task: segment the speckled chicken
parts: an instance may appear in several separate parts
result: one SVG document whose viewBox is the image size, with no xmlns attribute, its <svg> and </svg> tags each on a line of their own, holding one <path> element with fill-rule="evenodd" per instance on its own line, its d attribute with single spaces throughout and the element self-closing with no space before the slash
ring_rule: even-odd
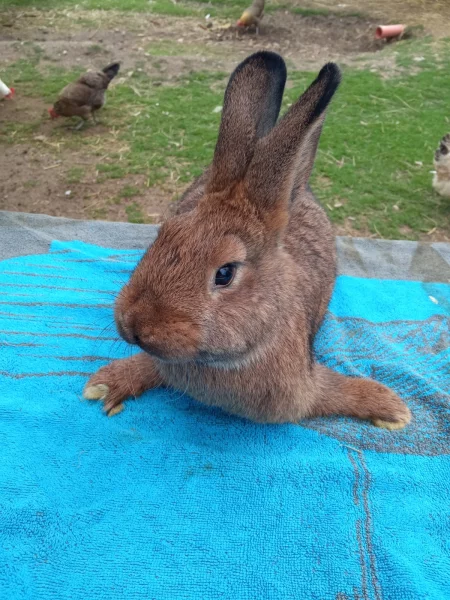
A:
<svg viewBox="0 0 450 600">
<path fill-rule="evenodd" d="M 80 129 L 90 118 L 96 123 L 95 114 L 105 103 L 105 93 L 111 81 L 119 73 L 120 63 L 112 63 L 99 72 L 88 72 L 80 76 L 76 81 L 69 84 L 60 92 L 58 99 L 48 111 L 52 119 L 56 118 L 60 116 L 69 117 L 77 116 L 81 119 L 75 129 Z"/>
<path fill-rule="evenodd" d="M 443 137 L 435 154 L 434 161 L 435 171 L 433 179 L 433 187 L 436 192 L 442 196 L 450 198 L 450 134 Z"/>
</svg>

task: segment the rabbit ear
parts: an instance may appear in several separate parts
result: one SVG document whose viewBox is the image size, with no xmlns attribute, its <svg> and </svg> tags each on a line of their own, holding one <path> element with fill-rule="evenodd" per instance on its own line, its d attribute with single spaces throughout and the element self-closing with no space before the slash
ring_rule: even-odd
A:
<svg viewBox="0 0 450 600">
<path fill-rule="evenodd" d="M 293 190 L 306 186 L 312 169 L 323 123 L 326 109 L 340 82 L 340 69 L 333 63 L 328 63 L 322 69 L 317 78 L 270 133 L 257 143 L 253 159 L 246 175 L 246 184 L 250 198 L 262 208 L 270 212 L 279 208 L 287 210 Z"/>
<path fill-rule="evenodd" d="M 250 56 L 236 68 L 229 81 L 225 94 L 221 123 L 207 192 L 217 192 L 242 179 L 253 156 L 256 140 L 267 135 L 276 123 L 279 114 L 286 78 L 286 67 L 282 58 L 275 53 L 263 51 Z"/>
</svg>

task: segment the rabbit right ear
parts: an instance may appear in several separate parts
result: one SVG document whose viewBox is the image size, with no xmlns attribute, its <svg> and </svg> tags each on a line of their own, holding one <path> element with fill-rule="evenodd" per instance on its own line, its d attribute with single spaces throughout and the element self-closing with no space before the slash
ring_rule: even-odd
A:
<svg viewBox="0 0 450 600">
<path fill-rule="evenodd" d="M 333 63 L 328 63 L 321 70 L 316 79 L 268 135 L 257 141 L 252 162 L 244 179 L 251 198 L 271 219 L 275 212 L 283 216 L 279 221 L 273 220 L 274 225 L 286 222 L 289 203 L 293 190 L 304 188 L 307 184 L 312 168 L 327 107 L 339 85 L 341 76 L 339 68 Z"/>
<path fill-rule="evenodd" d="M 277 54 L 265 50 L 251 55 L 236 68 L 229 81 L 225 94 L 221 123 L 209 180 L 206 192 L 220 192 L 230 185 L 242 179 L 252 159 L 257 139 L 264 137 L 274 126 L 279 115 L 286 78 L 286 67 L 283 59 Z"/>
</svg>

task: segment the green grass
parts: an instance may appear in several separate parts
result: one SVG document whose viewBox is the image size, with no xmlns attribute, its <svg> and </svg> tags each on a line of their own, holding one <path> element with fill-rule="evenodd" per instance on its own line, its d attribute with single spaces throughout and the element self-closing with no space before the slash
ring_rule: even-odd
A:
<svg viewBox="0 0 450 600">
<path fill-rule="evenodd" d="M 37 182 L 34 180 L 29 180 L 24 182 L 23 187 L 26 189 L 31 189 L 35 187 Z"/>
<path fill-rule="evenodd" d="M 125 166 L 121 166 L 113 162 L 108 164 L 101 164 L 103 163 L 97 165 L 97 171 L 101 174 L 105 175 L 104 179 L 120 179 L 126 176 L 129 171 Z M 111 159 L 114 159 L 114 155 L 111 155 Z M 102 178 L 99 179 L 102 180 Z"/>
<path fill-rule="evenodd" d="M 431 188 L 432 157 L 439 140 L 449 127 L 447 96 L 450 92 L 450 81 L 445 70 L 423 69 L 416 75 L 397 79 L 383 80 L 377 75 L 369 72 L 347 72 L 337 99 L 331 109 L 321 142 L 315 173 L 316 180 L 327 177 L 332 183 L 319 189 L 319 198 L 333 209 L 330 215 L 334 221 L 341 222 L 348 216 L 355 218 L 354 226 L 363 228 L 366 224 L 371 232 L 389 238 L 414 237 L 414 232 L 427 232 L 437 226 L 448 226 L 449 204 L 434 194 Z M 334 202 L 342 203 L 342 207 L 334 208 Z"/>
<path fill-rule="evenodd" d="M 72 167 L 68 170 L 67 177 L 67 183 L 78 183 L 82 180 L 84 173 L 84 169 L 80 167 Z"/>
<path fill-rule="evenodd" d="M 58 0 L 27 0 L 2 0 L 0 8 L 4 9 L 9 7 L 45 10 L 59 10 L 63 8 L 89 10 L 113 10 L 125 12 L 134 12 L 153 13 L 181 17 L 198 15 L 205 13 L 205 7 L 198 3 L 187 0 L 184 2 L 173 2 L 169 0 Z M 235 7 L 244 4 L 244 0 L 233 0 Z M 228 7 L 221 11 L 219 6 L 219 12 L 228 12 Z"/>
<path fill-rule="evenodd" d="M 176 1 L 168 0 L 38 0 L 1 0 L 0 9 L 5 9 L 9 7 L 13 7 L 22 9 L 26 8 L 44 10 L 59 10 L 63 8 L 87 10 L 112 10 L 124 12 L 139 12 L 181 17 L 192 16 L 203 16 L 209 13 L 212 18 L 229 18 L 236 19 L 245 8 L 250 4 L 251 0 L 206 0 L 180 0 Z M 286 2 L 269 3 L 265 8 L 265 12 L 273 12 L 279 10 L 287 10 L 303 16 L 325 16 L 331 13 L 330 9 L 293 6 Z M 349 16 L 359 16 L 359 13 L 344 13 L 340 10 L 339 14 L 345 14 Z"/>
<path fill-rule="evenodd" d="M 158 42 L 153 42 L 146 47 L 146 51 L 149 55 L 158 57 L 173 56 L 182 56 L 187 54 L 194 55 L 201 55 L 205 48 L 200 44 L 189 44 L 189 45 L 172 41 L 160 41 Z"/>
<path fill-rule="evenodd" d="M 329 9 L 321 8 L 315 8 L 294 6 L 284 3 L 278 4 L 271 4 L 265 7 L 265 12 L 274 12 L 278 10 L 287 10 L 295 14 L 303 16 L 325 16 L 329 15 L 331 11 Z"/>
<path fill-rule="evenodd" d="M 87 48 L 86 53 L 87 55 L 92 56 L 100 54 L 104 52 L 104 48 L 101 45 L 97 44 L 93 44 Z"/>
<path fill-rule="evenodd" d="M 54 100 L 57 94 L 61 91 L 61 87 L 72 81 L 84 71 L 80 68 L 69 71 L 60 67 L 53 66 L 49 67 L 42 71 L 38 67 L 40 60 L 39 55 L 35 54 L 33 58 L 27 59 L 22 59 L 8 66 L 2 70 L 6 80 L 14 81 L 16 85 L 20 85 L 21 93 L 27 95 L 41 97 L 48 101 Z"/>
<path fill-rule="evenodd" d="M 114 10 L 136 12 L 153 12 L 152 4 L 164 3 L 164 1 L 149 2 L 148 0 L 39 0 L 37 3 L 36 0 L 2 0 L 2 7 L 12 7 L 45 9 L 49 10 L 54 9 L 59 9 L 63 7 L 77 7 L 86 10 Z"/>
<path fill-rule="evenodd" d="M 144 223 L 145 221 L 143 214 L 140 208 L 137 204 L 133 202 L 125 208 L 126 214 L 127 214 L 128 222 L 133 223 Z"/>
<path fill-rule="evenodd" d="M 223 75 L 198 73 L 180 81 L 178 87 L 154 87 L 146 85 L 142 78 L 138 85 L 140 96 L 136 95 L 132 89 L 125 86 L 116 89 L 114 102 L 132 106 L 135 116 L 124 129 L 123 139 L 127 141 L 131 150 L 126 159 L 128 173 L 146 173 L 150 184 L 159 182 L 169 177 L 185 182 L 191 177 L 198 174 L 211 158 L 221 115 L 213 112 L 214 107 L 222 103 L 222 91 L 214 90 L 214 85 Z"/>
<path fill-rule="evenodd" d="M 122 198 L 131 198 L 135 196 L 140 194 L 140 192 L 139 188 L 129 185 L 125 185 L 122 189 L 118 195 Z"/>
<path fill-rule="evenodd" d="M 383 50 L 388 56 L 395 52 L 399 74 L 383 79 L 380 74 L 361 69 L 347 68 L 339 91 L 329 110 L 312 179 L 313 188 L 334 222 L 342 223 L 349 218 L 354 229 L 388 238 L 415 238 L 437 226 L 450 231 L 449 218 L 450 202 L 438 197 L 431 189 L 431 174 L 433 153 L 441 137 L 449 130 L 450 66 L 450 42 L 445 40 L 437 44 L 426 38 L 419 40 L 407 40 Z M 194 72 L 165 87 L 163 70 L 156 83 L 136 70 L 132 77 L 110 89 L 107 104 L 100 117 L 103 124 L 102 134 L 95 127 L 84 132 L 69 132 L 62 126 L 53 130 L 50 141 L 69 150 L 81 150 L 97 164 L 98 180 L 121 179 L 133 174 L 144 175 L 147 186 L 168 182 L 184 184 L 200 173 L 212 158 L 221 114 L 215 110 L 222 103 L 227 74 Z M 32 44 L 26 48 L 28 58 L 7 67 L 4 80 L 12 81 L 22 94 L 52 102 L 59 90 L 80 71 L 40 66 L 41 50 Z M 0 135 L 0 140 L 10 143 L 36 143 L 34 139 L 43 119 L 36 118 L 27 122 L 8 122 Z M 90 8 L 107 7 L 128 10 L 148 10 L 148 0 L 77 0 L 77 5 Z M 130 201 L 141 190 L 125 184 L 116 198 L 125 204 L 128 219 L 133 222 L 145 222 L 139 204 Z M 289 72 L 294 87 L 286 92 L 285 106 L 294 101 L 317 73 Z M 161 43 L 152 45 L 152 54 L 162 56 L 183 52 L 183 44 Z M 71 0 L 42 0 L 38 6 L 51 8 L 76 4 Z M 67 175 L 69 184 L 82 180 L 83 170 L 72 166 Z M 4 4 L 26 7 L 36 4 L 27 0 L 3 0 Z M 207 7 L 221 6 L 222 0 L 213 0 Z M 247 0 L 239 0 L 239 6 L 247 5 Z"/>
<path fill-rule="evenodd" d="M 448 98 L 450 94 L 449 64 L 443 62 L 440 69 L 429 69 L 425 60 L 414 75 L 384 80 L 377 74 L 365 71 L 347 70 L 340 90 L 330 110 L 321 142 L 313 178 L 317 194 L 327 208 L 333 221 L 341 223 L 348 217 L 354 218 L 353 226 L 387 238 L 414 237 L 417 232 L 426 232 L 447 222 L 449 204 L 435 195 L 430 187 L 433 152 L 440 138 L 450 127 L 448 121 Z M 194 74 L 175 87 L 148 88 L 148 97 L 144 93 L 138 100 L 128 88 L 118 89 L 114 101 L 133 103 L 139 115 L 125 128 L 123 135 L 130 145 L 127 168 L 129 172 L 145 172 L 153 184 L 170 177 L 186 182 L 199 173 L 212 157 L 220 116 L 212 110 L 222 102 L 222 92 L 214 84 L 222 75 Z M 293 73 L 295 87 L 286 93 L 286 102 L 294 101 L 315 74 Z"/>
</svg>

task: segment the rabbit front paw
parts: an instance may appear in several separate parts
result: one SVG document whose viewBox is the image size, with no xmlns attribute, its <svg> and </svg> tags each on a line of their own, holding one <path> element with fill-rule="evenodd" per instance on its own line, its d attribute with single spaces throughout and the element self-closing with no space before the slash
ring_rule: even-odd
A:
<svg viewBox="0 0 450 600">
<path fill-rule="evenodd" d="M 403 429 L 407 425 L 411 422 L 411 418 L 410 414 L 406 414 L 404 415 L 399 415 L 396 420 L 390 421 L 385 420 L 377 418 L 371 420 L 374 426 L 392 431 Z"/>
<path fill-rule="evenodd" d="M 84 398 L 88 400 L 98 400 L 103 402 L 103 410 L 110 417 L 122 411 L 124 407 L 123 402 L 130 397 L 136 398 L 148 389 L 155 387 L 162 386 L 163 382 L 155 367 L 152 359 L 144 353 L 140 353 L 129 358 L 116 360 L 101 368 L 90 378 L 83 391 Z"/>
</svg>

